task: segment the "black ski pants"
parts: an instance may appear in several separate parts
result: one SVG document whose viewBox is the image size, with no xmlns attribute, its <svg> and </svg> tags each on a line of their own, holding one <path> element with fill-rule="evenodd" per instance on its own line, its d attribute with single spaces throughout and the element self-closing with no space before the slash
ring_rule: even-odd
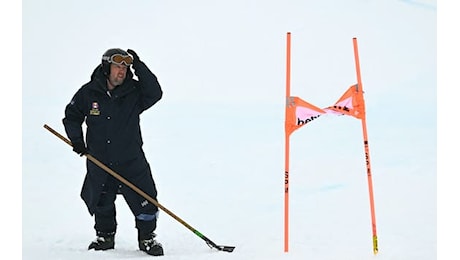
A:
<svg viewBox="0 0 460 260">
<path fill-rule="evenodd" d="M 151 238 L 153 232 L 155 232 L 158 213 L 158 208 L 150 203 L 140 212 L 134 212 L 132 206 L 136 203 L 142 203 L 145 199 L 128 187 L 123 187 L 123 184 L 114 178 L 109 176 L 107 184 L 104 187 L 104 189 L 100 196 L 95 212 L 95 223 L 94 228 L 96 231 L 97 236 L 108 236 L 115 235 L 117 226 L 115 201 L 118 194 L 122 194 L 135 217 L 135 221 L 138 232 L 138 240 L 148 239 Z"/>
</svg>

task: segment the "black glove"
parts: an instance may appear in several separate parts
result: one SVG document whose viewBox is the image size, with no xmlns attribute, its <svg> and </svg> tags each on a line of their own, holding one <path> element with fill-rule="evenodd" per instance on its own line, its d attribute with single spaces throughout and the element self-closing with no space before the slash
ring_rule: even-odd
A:
<svg viewBox="0 0 460 260">
<path fill-rule="evenodd" d="M 73 151 L 80 155 L 80 156 L 84 156 L 82 155 L 87 154 L 87 149 L 84 142 L 77 142 L 73 143 Z"/>
<path fill-rule="evenodd" d="M 128 49 L 127 52 L 131 55 L 133 56 L 133 67 L 136 67 L 137 65 L 140 61 L 139 57 L 136 52 L 131 49 Z"/>
</svg>

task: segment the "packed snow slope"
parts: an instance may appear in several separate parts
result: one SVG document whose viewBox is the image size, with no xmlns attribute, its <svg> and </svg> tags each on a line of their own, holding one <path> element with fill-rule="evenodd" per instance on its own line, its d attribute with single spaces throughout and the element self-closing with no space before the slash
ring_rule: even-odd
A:
<svg viewBox="0 0 460 260">
<path fill-rule="evenodd" d="M 157 76 L 164 90 L 163 100 L 142 114 L 141 121 L 145 153 L 152 167 L 159 194 L 159 202 L 187 223 L 217 244 L 237 247 L 232 253 L 212 251 L 204 241 L 165 212 L 161 212 L 156 233 L 165 250 L 164 259 L 196 260 L 215 259 L 346 259 L 431 260 L 437 258 L 437 104 L 436 1 L 374 1 L 364 0 L 342 1 L 246 1 L 241 0 L 223 1 L 91 1 L 23 0 L 22 140 L 22 259 L 146 259 L 152 257 L 138 251 L 133 217 L 122 197 L 117 198 L 118 228 L 115 249 L 104 252 L 86 251 L 87 246 L 95 237 L 92 219 L 79 196 L 85 173 L 85 160 L 72 152 L 71 147 L 42 127 L 45 123 L 65 135 L 62 121 L 65 106 L 80 86 L 86 83 L 105 50 L 114 47 L 134 49 Z M 379 252 L 373 255 L 371 213 L 361 120 L 346 116 L 323 116 L 290 135 L 289 221 L 289 251 L 284 253 L 284 181 L 285 159 L 284 118 L 286 83 L 286 32 L 292 32 L 291 93 L 319 107 L 331 106 L 357 80 L 352 41 L 352 37 L 357 37 L 365 102 Z"/>
</svg>

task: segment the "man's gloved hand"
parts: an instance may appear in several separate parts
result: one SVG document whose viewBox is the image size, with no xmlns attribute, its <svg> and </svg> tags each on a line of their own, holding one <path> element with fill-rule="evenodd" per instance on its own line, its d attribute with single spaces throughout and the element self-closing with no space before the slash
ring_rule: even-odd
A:
<svg viewBox="0 0 460 260">
<path fill-rule="evenodd" d="M 131 49 L 128 49 L 127 52 L 131 55 L 133 56 L 133 67 L 135 68 L 140 61 L 139 57 L 135 51 Z"/>
<path fill-rule="evenodd" d="M 76 142 L 74 143 L 73 144 L 73 151 L 80 155 L 80 156 L 84 156 L 82 155 L 87 154 L 87 150 L 86 146 L 84 142 Z"/>
</svg>

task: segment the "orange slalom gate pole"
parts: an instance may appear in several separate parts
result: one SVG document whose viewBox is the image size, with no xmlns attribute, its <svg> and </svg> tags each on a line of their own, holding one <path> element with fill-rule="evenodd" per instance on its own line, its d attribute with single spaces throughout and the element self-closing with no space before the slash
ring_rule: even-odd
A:
<svg viewBox="0 0 460 260">
<path fill-rule="evenodd" d="M 289 248 L 289 153 L 289 149 L 290 139 L 289 141 L 290 132 L 287 127 L 287 123 L 288 113 L 287 106 L 289 105 L 290 91 L 290 67 L 291 59 L 290 61 L 291 49 L 291 32 L 287 32 L 287 37 L 286 74 L 286 97 L 285 120 L 285 169 L 284 192 L 285 196 L 284 197 L 284 252 L 288 252 Z"/>
<path fill-rule="evenodd" d="M 378 247 L 377 232 L 376 223 L 375 210 L 373 190 L 373 186 L 371 170 L 371 165 L 369 149 L 367 130 L 366 122 L 366 118 L 365 113 L 362 119 L 362 124 L 364 144 L 364 149 L 366 162 L 368 182 L 368 185 L 370 201 L 371 216 L 372 226 L 373 250 L 374 254 L 378 254 Z M 357 42 L 356 36 L 354 39 L 353 37 L 353 43 L 355 60 L 356 72 L 357 72 L 358 90 L 359 92 L 363 93 L 363 89 L 361 79 L 360 67 Z M 364 99 L 362 99 L 363 111 L 365 111 L 365 104 Z"/>
</svg>

